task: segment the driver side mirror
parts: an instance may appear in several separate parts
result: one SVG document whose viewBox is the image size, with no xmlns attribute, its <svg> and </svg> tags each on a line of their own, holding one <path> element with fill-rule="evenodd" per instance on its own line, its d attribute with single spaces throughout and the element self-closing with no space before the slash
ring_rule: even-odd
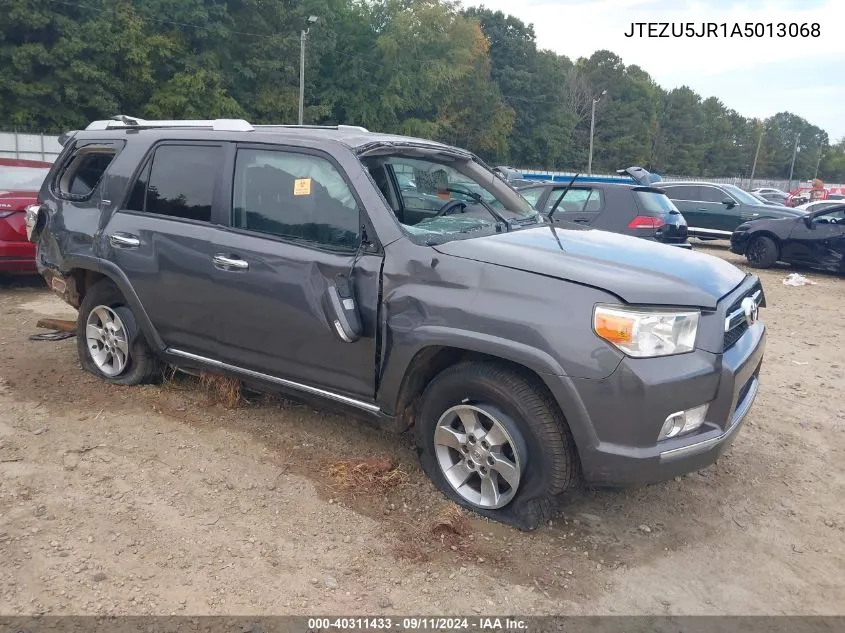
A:
<svg viewBox="0 0 845 633">
<path fill-rule="evenodd" d="M 729 209 L 736 207 L 736 203 L 733 199 L 727 198 L 722 201 L 722 202 L 725 207 Z"/>
</svg>

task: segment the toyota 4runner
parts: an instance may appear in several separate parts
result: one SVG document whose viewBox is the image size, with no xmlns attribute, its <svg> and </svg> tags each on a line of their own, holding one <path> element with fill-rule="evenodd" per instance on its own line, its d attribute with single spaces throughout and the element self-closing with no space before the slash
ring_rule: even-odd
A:
<svg viewBox="0 0 845 633">
<path fill-rule="evenodd" d="M 549 518 L 555 497 L 578 481 L 612 486 L 658 481 L 711 465 L 734 437 L 756 396 L 766 330 L 756 316 L 766 301 L 758 278 L 714 257 L 630 237 L 547 220 L 472 153 L 436 142 L 369 132 L 361 127 L 254 126 L 242 120 L 150 121 L 120 116 L 62 135 L 63 149 L 26 217 L 28 237 L 37 244 L 37 266 L 50 287 L 78 310 L 77 344 L 81 366 L 106 381 L 130 386 L 158 379 L 163 363 L 224 373 L 257 387 L 339 408 L 415 436 L 423 468 L 438 487 L 459 504 L 488 517 L 529 529 Z"/>
</svg>

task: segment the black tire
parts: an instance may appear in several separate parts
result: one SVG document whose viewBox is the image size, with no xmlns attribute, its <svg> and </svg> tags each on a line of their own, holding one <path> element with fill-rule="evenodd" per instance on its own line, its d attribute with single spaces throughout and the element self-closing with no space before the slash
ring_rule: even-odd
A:
<svg viewBox="0 0 845 633">
<path fill-rule="evenodd" d="M 430 383 L 423 394 L 415 424 L 422 468 L 437 486 L 458 504 L 481 515 L 526 530 L 535 529 L 554 515 L 556 497 L 578 480 L 579 462 L 575 445 L 568 426 L 554 400 L 529 374 L 490 362 L 469 361 L 447 368 Z M 522 474 L 514 496 L 506 505 L 497 509 L 488 509 L 470 502 L 459 495 L 446 478 L 436 456 L 434 435 L 439 420 L 450 408 L 462 404 L 470 404 L 495 415 L 513 438 L 521 453 Z"/>
<path fill-rule="evenodd" d="M 746 258 L 750 265 L 756 268 L 770 268 L 777 262 L 779 255 L 779 249 L 776 243 L 770 237 L 764 236 L 753 237 L 746 248 Z"/>
<path fill-rule="evenodd" d="M 160 361 L 149 346 L 122 294 L 111 280 L 103 279 L 94 284 L 86 293 L 78 311 L 77 328 L 77 349 L 80 362 L 83 368 L 101 379 L 118 385 L 135 385 L 153 383 L 162 376 Z M 92 310 L 98 306 L 106 306 L 112 309 L 122 322 L 126 332 L 129 344 L 129 354 L 126 366 L 121 373 L 112 376 L 101 371 L 92 358 L 87 342 L 86 333 L 87 320 Z"/>
</svg>

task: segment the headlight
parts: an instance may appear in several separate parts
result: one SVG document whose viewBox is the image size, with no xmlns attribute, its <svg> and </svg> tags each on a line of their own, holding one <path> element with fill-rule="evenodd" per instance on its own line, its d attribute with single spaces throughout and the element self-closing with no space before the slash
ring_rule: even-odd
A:
<svg viewBox="0 0 845 633">
<path fill-rule="evenodd" d="M 678 354 L 693 351 L 695 344 L 700 311 L 681 311 L 655 310 L 644 308 L 632 308 L 621 306 L 597 305 L 594 312 L 593 327 L 596 334 L 628 355 L 634 357 L 654 357 Z"/>
</svg>

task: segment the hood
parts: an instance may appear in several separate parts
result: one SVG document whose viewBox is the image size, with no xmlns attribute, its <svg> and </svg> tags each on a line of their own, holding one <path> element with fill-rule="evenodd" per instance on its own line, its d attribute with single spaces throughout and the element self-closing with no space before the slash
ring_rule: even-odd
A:
<svg viewBox="0 0 845 633">
<path fill-rule="evenodd" d="M 0 190 L 0 212 L 9 211 L 24 211 L 25 207 L 37 201 L 38 192 L 24 191 L 10 191 Z"/>
<path fill-rule="evenodd" d="M 545 225 L 545 226 L 476 238 L 449 242 L 435 247 L 437 251 L 449 255 L 531 272 L 591 286 L 607 291 L 632 304 L 687 306 L 715 309 L 719 299 L 734 290 L 747 276 L 737 267 L 714 256 L 689 251 L 639 238 L 596 230 L 569 229 Z"/>
<path fill-rule="evenodd" d="M 797 217 L 804 214 L 802 210 L 775 204 L 761 204 L 745 208 L 752 208 L 768 214 L 770 213 L 779 217 Z"/>
</svg>

